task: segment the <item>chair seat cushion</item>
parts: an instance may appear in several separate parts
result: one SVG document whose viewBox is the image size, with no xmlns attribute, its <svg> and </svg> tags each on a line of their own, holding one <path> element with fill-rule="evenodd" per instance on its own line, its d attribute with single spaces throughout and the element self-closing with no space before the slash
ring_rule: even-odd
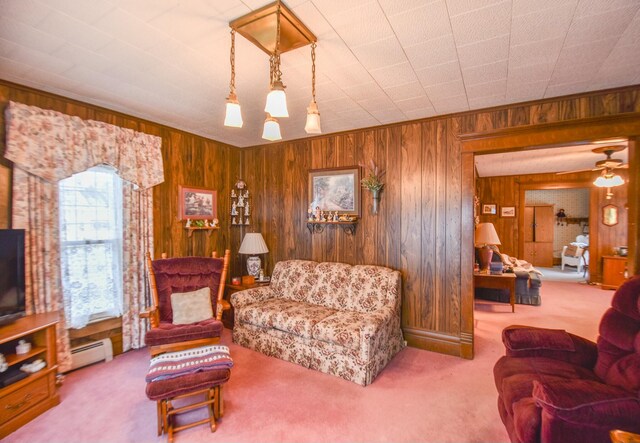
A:
<svg viewBox="0 0 640 443">
<path fill-rule="evenodd" d="M 215 369 L 203 372 L 198 372 L 184 375 L 174 378 L 155 381 L 146 384 L 146 394 L 150 400 L 158 400 L 171 398 L 179 395 L 186 394 L 202 389 L 214 387 L 224 383 L 229 380 L 231 371 L 228 367 L 227 368 Z"/>
<path fill-rule="evenodd" d="M 160 322 L 159 326 L 155 328 L 151 328 L 147 333 L 145 337 L 145 344 L 148 346 L 153 346 L 203 339 L 220 337 L 224 327 L 222 322 L 214 318 L 192 324 L 184 325 L 177 325 L 167 322 Z"/>
</svg>

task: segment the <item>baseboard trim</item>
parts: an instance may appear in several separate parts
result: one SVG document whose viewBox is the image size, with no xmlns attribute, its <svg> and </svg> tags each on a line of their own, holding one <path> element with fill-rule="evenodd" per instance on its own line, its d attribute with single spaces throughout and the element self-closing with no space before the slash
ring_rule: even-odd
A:
<svg viewBox="0 0 640 443">
<path fill-rule="evenodd" d="M 465 334 L 464 340 L 461 336 L 455 336 L 438 332 L 407 327 L 403 327 L 404 338 L 409 346 L 450 355 L 457 356 L 469 359 L 473 359 L 473 345 L 472 338 L 469 337 L 470 334 Z"/>
</svg>

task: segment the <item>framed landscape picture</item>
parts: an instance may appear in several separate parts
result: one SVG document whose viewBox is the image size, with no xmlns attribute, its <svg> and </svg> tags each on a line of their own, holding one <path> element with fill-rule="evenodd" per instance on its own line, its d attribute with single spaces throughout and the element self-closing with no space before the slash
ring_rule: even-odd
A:
<svg viewBox="0 0 640 443">
<path fill-rule="evenodd" d="M 483 204 L 482 207 L 482 214 L 485 215 L 496 215 L 497 213 L 497 205 L 495 204 Z"/>
<path fill-rule="evenodd" d="M 515 216 L 515 207 L 513 206 L 502 206 L 500 215 L 501 217 L 510 218 L 514 218 Z"/>
<path fill-rule="evenodd" d="M 179 216 L 180 220 L 190 219 L 195 220 L 212 219 L 217 218 L 217 192 L 213 190 L 204 189 L 179 186 Z"/>
<path fill-rule="evenodd" d="M 309 171 L 308 195 L 309 209 L 314 210 L 329 211 L 347 215 L 360 215 L 360 174 L 358 166 L 348 168 L 338 168 L 314 170 Z"/>
</svg>

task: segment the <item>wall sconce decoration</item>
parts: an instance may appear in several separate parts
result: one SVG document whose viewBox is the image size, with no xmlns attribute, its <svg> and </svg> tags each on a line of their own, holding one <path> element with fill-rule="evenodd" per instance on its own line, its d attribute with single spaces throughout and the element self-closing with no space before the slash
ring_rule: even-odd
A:
<svg viewBox="0 0 640 443">
<path fill-rule="evenodd" d="M 605 226 L 613 226 L 618 224 L 618 208 L 614 205 L 610 204 L 606 205 L 602 208 L 602 221 Z"/>
<path fill-rule="evenodd" d="M 372 193 L 373 201 L 373 205 L 372 212 L 374 215 L 378 213 L 378 206 L 380 199 L 380 195 L 384 185 L 381 180 L 384 171 L 380 171 L 373 161 L 371 159 L 367 174 L 361 181 L 362 186 L 367 189 Z"/>
</svg>

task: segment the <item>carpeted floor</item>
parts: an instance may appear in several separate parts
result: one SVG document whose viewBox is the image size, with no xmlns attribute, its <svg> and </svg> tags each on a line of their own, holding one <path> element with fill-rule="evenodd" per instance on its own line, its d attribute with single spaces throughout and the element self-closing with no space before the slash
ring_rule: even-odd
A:
<svg viewBox="0 0 640 443">
<path fill-rule="evenodd" d="M 203 425 L 176 434 L 176 442 L 458 442 L 508 442 L 508 437 L 498 415 L 492 369 L 494 363 L 503 353 L 500 335 L 502 328 L 513 323 L 566 329 L 595 341 L 599 319 L 609 305 L 613 292 L 582 284 L 550 281 L 542 284 L 543 303 L 540 307 L 517 305 L 513 314 L 509 305 L 483 301 L 476 301 L 475 321 L 475 359 L 467 360 L 408 347 L 397 355 L 371 386 L 364 387 L 239 347 L 231 343 L 230 333 L 225 331 L 224 341 L 230 346 L 235 365 L 225 391 L 225 414 L 214 435 Z M 68 375 L 60 391 L 62 403 L 5 438 L 7 442 L 166 442 L 166 436 L 156 437 L 156 405 L 146 398 L 144 378 L 148 365 L 147 350 L 127 352 L 110 362 L 81 369 Z"/>
</svg>

